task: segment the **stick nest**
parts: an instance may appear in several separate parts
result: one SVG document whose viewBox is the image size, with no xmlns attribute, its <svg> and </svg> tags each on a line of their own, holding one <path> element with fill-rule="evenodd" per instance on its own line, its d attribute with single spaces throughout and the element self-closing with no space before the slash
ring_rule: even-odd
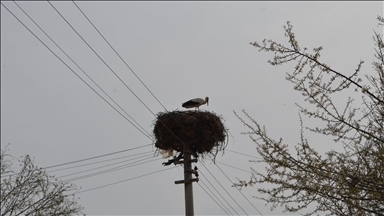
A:
<svg viewBox="0 0 384 216">
<path fill-rule="evenodd" d="M 161 152 L 174 152 L 172 151 L 183 152 L 183 147 L 188 146 L 194 155 L 200 154 L 202 156 L 208 153 L 212 154 L 215 157 L 219 151 L 223 151 L 226 146 L 225 139 L 227 134 L 227 130 L 223 123 L 223 118 L 212 112 L 206 111 L 173 111 L 171 112 L 166 112 L 158 113 L 153 132 L 156 139 L 155 147 L 164 151 Z"/>
</svg>

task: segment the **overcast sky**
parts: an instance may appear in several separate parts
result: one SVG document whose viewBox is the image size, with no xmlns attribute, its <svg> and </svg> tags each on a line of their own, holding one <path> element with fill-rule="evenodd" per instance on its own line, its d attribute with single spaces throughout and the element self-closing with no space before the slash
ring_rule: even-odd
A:
<svg viewBox="0 0 384 216">
<path fill-rule="evenodd" d="M 210 96 L 210 104 L 200 108 L 222 115 L 231 134 L 227 149 L 257 157 L 254 144 L 247 136 L 239 134 L 247 130 L 234 115 L 233 111 L 240 113 L 243 108 L 268 129 L 271 135 L 277 139 L 281 137 L 292 147 L 299 141 L 299 123 L 296 102 L 303 103 L 302 98 L 285 79 L 285 72 L 292 71 L 292 65 L 273 67 L 266 62 L 273 56 L 269 53 L 260 53 L 248 43 L 268 38 L 285 44 L 283 25 L 290 20 L 300 45 L 310 48 L 325 46 L 321 60 L 336 69 L 345 73 L 352 73 L 360 60 L 367 61 L 362 71 L 366 74 L 372 73 L 373 47 L 373 30 L 383 31 L 377 25 L 376 17 L 383 14 L 383 2 L 117 2 L 78 2 L 77 4 L 137 75 L 168 110 L 184 110 L 180 104 L 192 98 Z M 137 147 L 141 148 L 95 159 L 49 169 L 48 171 L 106 160 L 110 161 L 50 173 L 67 180 L 141 160 L 152 161 L 129 168 L 77 180 L 72 182 L 85 190 L 125 180 L 129 181 L 78 194 L 80 204 L 85 208 L 84 212 L 90 215 L 184 215 L 184 187 L 173 182 L 183 178 L 182 166 L 163 167 L 161 156 L 152 158 L 155 150 L 150 139 L 145 136 L 97 95 L 39 41 L 2 6 L 1 11 L 1 141 L 2 149 L 9 143 L 10 154 L 17 157 L 28 154 L 33 156 L 37 166 L 46 167 Z M 113 51 L 72 2 L 51 2 L 58 10 L 110 67 L 143 102 L 149 109 L 145 107 L 92 51 L 47 2 L 17 2 L 31 18 L 107 93 L 148 132 L 152 133 L 155 114 L 165 110 Z M 195 215 L 227 215 L 202 189 L 212 190 L 217 197 L 210 195 L 231 215 L 259 215 L 255 208 L 234 188 L 216 165 L 207 160 L 203 164 L 197 163 L 200 173 L 200 182 L 194 186 Z M 237 178 L 248 180 L 250 173 L 227 166 L 232 166 L 249 171 L 251 166 L 262 171 L 265 165 L 248 163 L 251 157 L 228 151 L 217 157 L 218 165 L 233 182 Z M 13 2 L 2 1 L 30 30 L 101 95 L 107 98 L 34 24 Z M 271 213 L 269 205 L 251 197 L 257 195 L 256 186 L 241 191 L 263 215 L 274 215 L 283 214 L 280 208 Z M 327 142 L 306 131 L 310 144 L 321 151 L 340 148 L 331 142 Z M 100 167 L 133 158 L 137 159 L 105 167 Z M 158 171 L 163 171 L 135 179 L 133 178 Z M 240 207 L 228 196 L 227 192 L 237 201 Z"/>
</svg>

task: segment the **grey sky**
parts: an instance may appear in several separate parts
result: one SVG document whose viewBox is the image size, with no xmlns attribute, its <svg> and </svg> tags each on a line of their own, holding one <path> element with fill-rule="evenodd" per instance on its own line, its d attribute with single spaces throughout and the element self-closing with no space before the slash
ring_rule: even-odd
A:
<svg viewBox="0 0 384 216">
<path fill-rule="evenodd" d="M 294 27 L 294 31 L 300 44 L 309 48 L 324 46 L 322 61 L 345 73 L 351 73 L 361 59 L 366 61 L 363 73 L 372 73 L 371 64 L 373 57 L 373 29 L 378 30 L 376 16 L 383 14 L 383 2 L 189 2 L 77 2 L 79 6 L 109 41 L 129 65 L 168 110 L 182 110 L 181 103 L 195 97 L 210 96 L 210 105 L 201 107 L 223 116 L 231 134 L 227 149 L 257 156 L 254 143 L 246 136 L 239 133 L 247 130 L 234 115 L 233 110 L 240 113 L 243 108 L 252 116 L 266 126 L 271 135 L 284 138 L 291 146 L 298 142 L 299 120 L 295 103 L 304 101 L 284 78 L 285 72 L 292 70 L 292 65 L 273 67 L 265 62 L 273 56 L 259 52 L 248 43 L 266 38 L 286 43 L 282 26 L 289 20 Z M 1 145 L 11 143 L 9 153 L 17 157 L 28 154 L 34 157 L 36 165 L 44 167 L 150 144 L 150 140 L 142 134 L 100 98 L 51 53 L 2 6 L 1 11 Z M 173 169 L 78 195 L 86 213 L 92 215 L 184 215 L 184 187 L 173 182 L 183 178 L 183 167 Z M 115 100 L 150 133 L 155 118 L 92 52 L 47 2 L 18 2 L 21 7 Z M 154 113 L 165 111 L 160 105 L 114 53 L 77 9 L 72 2 L 51 2 L 121 78 Z M 161 164 L 164 159 L 133 167 L 72 182 L 85 190 L 165 169 Z M 194 184 L 195 215 L 221 215 L 225 214 L 198 185 Z M 231 184 L 215 165 L 207 160 L 204 164 L 249 215 L 258 215 L 256 211 Z M 2 1 L 31 30 L 81 76 L 85 77 L 12 2 Z M 247 161 L 252 158 L 226 151 L 217 157 L 218 162 L 249 170 L 250 166 L 262 170 L 264 164 L 251 164 Z M 257 193 L 255 187 L 241 190 L 264 215 L 281 214 L 281 211 L 270 212 L 263 202 L 251 197 Z M 244 214 L 199 162 L 198 168 L 239 214 Z M 307 132 L 308 140 L 321 151 L 340 148 L 323 138 L 318 138 Z M 220 165 L 231 180 L 248 179 L 248 173 Z M 136 150 L 91 161 L 92 162 L 155 150 L 148 146 Z M 57 176 L 69 174 L 92 168 L 86 167 L 51 173 Z M 209 184 L 203 176 L 201 182 Z"/>
</svg>

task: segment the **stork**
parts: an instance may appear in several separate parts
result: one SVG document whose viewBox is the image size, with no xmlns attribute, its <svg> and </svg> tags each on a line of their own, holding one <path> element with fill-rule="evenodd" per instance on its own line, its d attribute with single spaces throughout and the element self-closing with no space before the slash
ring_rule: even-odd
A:
<svg viewBox="0 0 384 216">
<path fill-rule="evenodd" d="M 208 104 L 209 98 L 207 97 L 205 97 L 205 100 L 201 98 L 198 98 L 192 99 L 188 101 L 183 103 L 182 106 L 182 107 L 187 108 L 197 108 L 197 110 L 199 110 L 199 106 L 206 104 L 207 104 L 208 107 Z"/>
</svg>

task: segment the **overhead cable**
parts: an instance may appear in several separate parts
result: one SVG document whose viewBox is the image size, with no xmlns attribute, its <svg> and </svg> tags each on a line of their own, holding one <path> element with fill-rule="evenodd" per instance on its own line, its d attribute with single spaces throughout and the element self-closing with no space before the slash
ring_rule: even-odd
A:
<svg viewBox="0 0 384 216">
<path fill-rule="evenodd" d="M 250 201 L 241 191 L 237 186 L 236 188 L 242 195 L 253 207 L 261 216 L 263 216 L 263 214 L 254 206 L 252 202 L 250 202 Z M 216 165 L 218 168 L 226 177 L 232 184 L 233 186 L 233 183 L 230 179 L 225 173 L 226 172 L 223 172 L 221 168 L 216 164 Z"/>
<path fill-rule="evenodd" d="M 177 166 L 166 169 L 153 172 L 142 175 L 135 177 L 131 178 L 116 182 L 104 185 L 81 191 L 76 192 L 73 194 L 79 194 L 87 192 L 94 190 L 99 189 L 110 186 L 118 184 L 129 181 L 136 179 L 141 178 L 145 176 L 151 175 L 157 173 L 166 171 L 172 169 L 177 168 L 175 167 Z"/>
<path fill-rule="evenodd" d="M 126 149 L 123 150 L 110 153 L 96 156 L 83 159 L 69 162 L 64 163 L 51 166 L 45 167 L 42 169 L 48 169 L 52 168 L 66 165 L 76 163 L 81 162 L 98 158 L 107 156 L 121 153 L 134 150 L 137 149 L 145 147 L 152 145 L 153 144 L 148 144 L 146 145 L 137 147 Z"/>
<path fill-rule="evenodd" d="M 17 19 L 33 36 L 37 39 L 56 57 L 82 81 L 90 88 L 102 99 L 116 111 L 124 118 L 129 122 L 137 129 L 141 132 L 146 136 L 148 136 L 143 132 L 135 125 L 125 116 L 110 103 L 102 96 L 91 86 L 81 77 L 66 63 L 54 52 L 35 34 L 23 23 L 20 19 L 1 2 L 1 5 Z"/>
</svg>

